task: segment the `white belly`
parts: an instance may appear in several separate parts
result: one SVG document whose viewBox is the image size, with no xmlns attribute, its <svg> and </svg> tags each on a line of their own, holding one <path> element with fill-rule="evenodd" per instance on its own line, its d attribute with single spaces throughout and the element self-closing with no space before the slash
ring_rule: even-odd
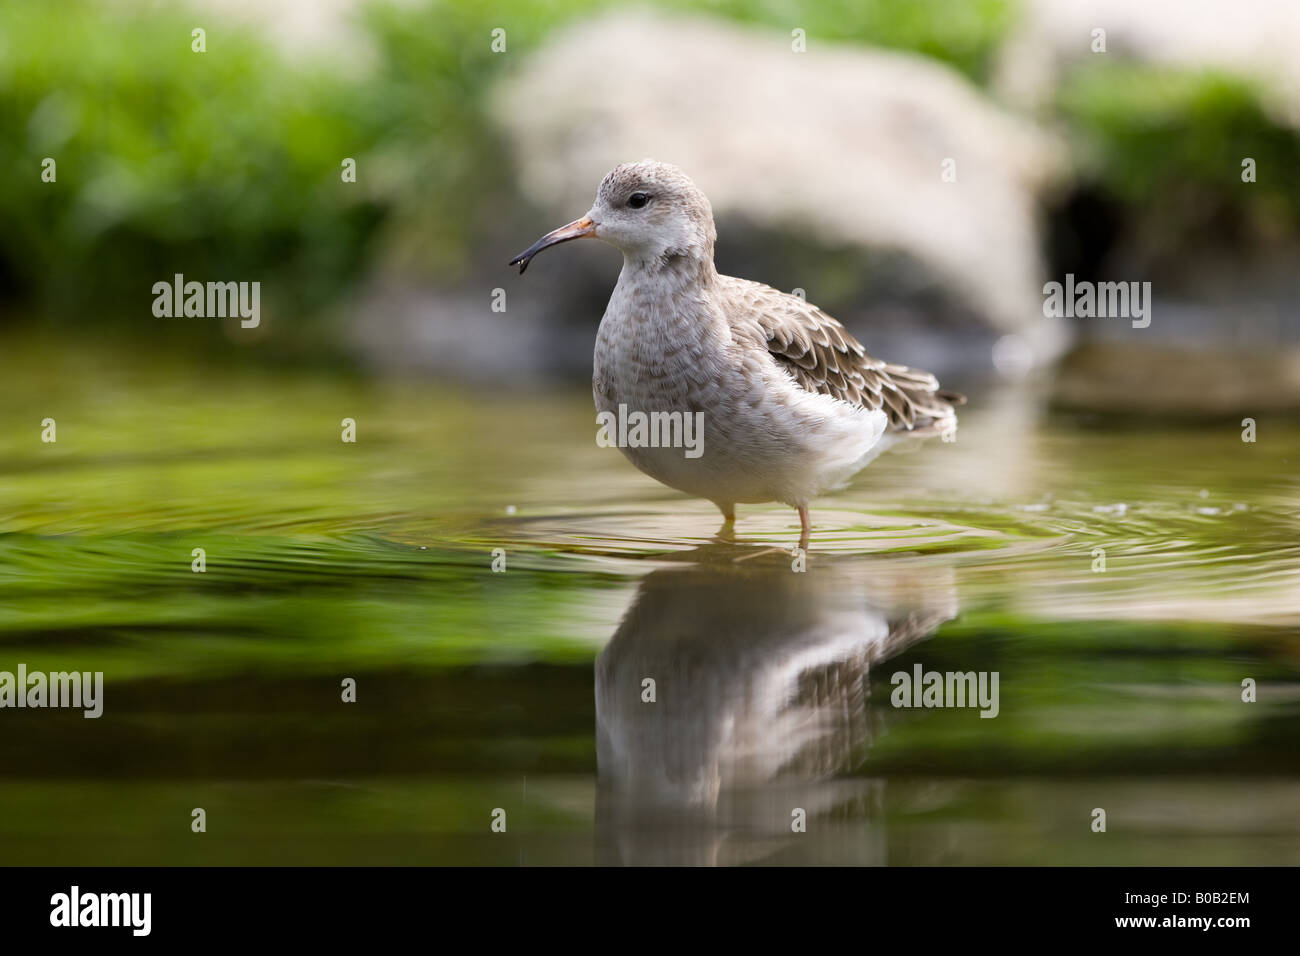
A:
<svg viewBox="0 0 1300 956">
<path fill-rule="evenodd" d="M 594 359 L 593 392 L 597 412 L 607 413 L 606 421 L 631 423 L 636 412 L 649 424 L 659 412 L 659 428 L 638 433 L 627 427 L 619 442 L 620 451 L 639 469 L 667 486 L 720 503 L 782 501 L 794 506 L 843 483 L 870 460 L 884 430 L 886 416 L 800 389 L 762 350 L 745 349 L 730 341 L 728 330 L 697 322 L 693 328 L 676 327 L 668 337 L 652 326 L 612 317 L 613 301 L 598 333 Z M 672 433 L 672 418 L 685 425 L 687 415 L 695 424 L 692 447 L 652 447 L 646 440 Z"/>
</svg>

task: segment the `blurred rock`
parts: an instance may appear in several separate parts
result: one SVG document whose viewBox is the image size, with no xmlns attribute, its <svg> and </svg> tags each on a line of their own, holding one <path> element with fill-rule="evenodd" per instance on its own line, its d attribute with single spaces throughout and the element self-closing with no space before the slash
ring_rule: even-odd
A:
<svg viewBox="0 0 1300 956">
<path fill-rule="evenodd" d="M 619 12 L 555 33 L 492 93 L 493 108 L 517 159 L 522 190 L 555 226 L 586 211 L 603 174 L 620 162 L 651 157 L 680 165 L 710 197 L 719 225 L 718 261 L 724 271 L 806 291 L 809 299 L 836 313 L 873 351 L 882 352 L 876 324 L 892 315 L 894 329 L 979 329 L 977 350 L 966 335 L 937 365 L 991 365 L 991 344 L 1003 334 L 1017 333 L 1040 362 L 1061 347 L 1062 327 L 1042 318 L 1042 271 L 1036 215 L 1037 197 L 1064 172 L 1063 150 L 1051 136 L 999 109 L 955 71 L 917 56 L 832 45 L 809 36 L 807 53 L 792 52 L 791 38 L 705 19 Z M 762 260 L 761 246 L 781 261 L 813 251 L 837 254 L 841 265 L 834 275 L 749 268 Z M 942 180 L 942 163 L 955 159 L 956 183 Z M 916 355 L 893 353 L 890 360 L 917 363 Z M 845 263 L 866 286 L 856 289 Z"/>
<path fill-rule="evenodd" d="M 1008 41 L 999 62 L 996 86 L 1009 100 L 1029 109 L 1049 103 L 1072 64 L 1099 55 L 1091 50 L 1093 29 L 1106 30 L 1106 56 L 1178 68 L 1214 69 L 1258 82 L 1266 97 L 1265 105 L 1278 123 L 1300 128 L 1300 5 L 1292 0 L 1091 0 L 1064 3 L 1057 0 L 1026 0 L 1019 27 Z"/>
<path fill-rule="evenodd" d="M 1189 417 L 1235 415 L 1300 408 L 1300 237 L 1291 207 L 1266 191 L 1288 175 L 1261 160 L 1260 186 L 1242 184 L 1238 163 L 1263 143 L 1277 144 L 1278 156 L 1294 155 L 1283 143 L 1300 125 L 1300 6 L 1290 0 L 1088 0 L 1074 4 L 1031 0 L 1000 58 L 995 85 L 1006 99 L 1031 112 L 1067 104 L 1072 84 L 1108 70 L 1149 67 L 1150 81 L 1127 102 L 1121 96 L 1107 107 L 1114 116 L 1141 115 L 1142 103 L 1168 103 L 1154 121 L 1169 134 L 1159 141 L 1142 138 L 1141 120 L 1110 129 L 1109 141 L 1091 144 L 1094 171 L 1081 162 L 1080 184 L 1052 217 L 1056 281 L 1069 272 L 1091 280 L 1150 281 L 1154 299 L 1150 327 L 1134 328 L 1121 319 L 1086 319 L 1074 323 L 1078 348 L 1059 367 L 1052 391 L 1055 403 L 1073 408 Z M 1179 76 L 1242 79 L 1254 95 L 1239 117 L 1203 116 L 1178 102 Z M 1140 174 L 1158 186 L 1137 197 L 1115 186 Z M 1105 29 L 1106 53 L 1093 52 L 1093 30 Z M 1199 173 L 1194 160 L 1202 156 L 1211 173 Z"/>
</svg>

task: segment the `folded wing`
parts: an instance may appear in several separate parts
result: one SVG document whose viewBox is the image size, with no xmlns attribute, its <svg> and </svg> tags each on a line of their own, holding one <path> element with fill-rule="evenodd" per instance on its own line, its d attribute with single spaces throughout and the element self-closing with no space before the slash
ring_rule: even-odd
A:
<svg viewBox="0 0 1300 956">
<path fill-rule="evenodd" d="M 867 409 L 884 409 L 888 415 L 890 431 L 922 433 L 941 431 L 955 421 L 954 407 L 965 402 L 964 395 L 941 389 L 933 374 L 873 358 L 839 321 L 801 299 L 759 283 L 730 278 L 733 293 L 744 303 L 746 315 L 754 316 L 774 360 L 790 374 L 799 386 L 811 392 L 828 395 Z"/>
</svg>

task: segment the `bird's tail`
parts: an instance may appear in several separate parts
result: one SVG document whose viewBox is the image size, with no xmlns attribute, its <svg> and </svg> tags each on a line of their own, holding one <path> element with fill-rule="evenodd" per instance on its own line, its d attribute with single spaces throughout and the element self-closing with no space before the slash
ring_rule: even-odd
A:
<svg viewBox="0 0 1300 956">
<path fill-rule="evenodd" d="M 919 436 L 928 436 L 954 430 L 956 426 L 956 407 L 965 404 L 967 397 L 957 392 L 940 388 L 937 379 L 930 373 L 901 366 L 887 366 L 890 377 L 904 397 L 910 412 L 909 421 L 905 424 L 894 425 L 894 431 Z"/>
</svg>

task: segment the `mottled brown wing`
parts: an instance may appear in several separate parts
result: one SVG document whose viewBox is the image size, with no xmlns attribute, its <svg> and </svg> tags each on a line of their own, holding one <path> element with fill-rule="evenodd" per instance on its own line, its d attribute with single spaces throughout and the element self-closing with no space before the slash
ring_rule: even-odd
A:
<svg viewBox="0 0 1300 956">
<path fill-rule="evenodd" d="M 870 409 L 885 409 L 892 431 L 916 431 L 954 418 L 953 406 L 965 403 L 964 395 L 942 390 L 933 374 L 873 358 L 837 320 L 799 298 L 757 283 L 745 282 L 743 292 L 766 338 L 767 347 L 777 362 L 787 369 L 801 387 Z"/>
</svg>

